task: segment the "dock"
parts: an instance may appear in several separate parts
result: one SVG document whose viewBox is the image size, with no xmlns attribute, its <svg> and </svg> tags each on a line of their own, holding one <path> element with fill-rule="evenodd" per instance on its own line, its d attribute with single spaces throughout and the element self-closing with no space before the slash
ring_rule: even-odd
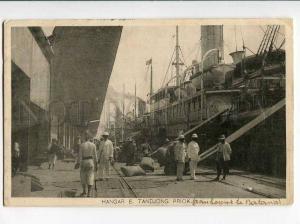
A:
<svg viewBox="0 0 300 224">
<path fill-rule="evenodd" d="M 213 168 L 201 166 L 197 167 L 197 180 L 191 180 L 189 175 L 184 176 L 184 181 L 177 182 L 175 176 L 165 176 L 162 168 L 156 165 L 154 172 L 148 173 L 144 176 L 126 177 L 120 172 L 120 167 L 125 165 L 121 163 L 115 163 L 115 168 L 111 167 L 111 177 L 102 181 L 97 178 L 96 185 L 96 189 L 93 189 L 93 197 L 96 198 L 285 198 L 285 188 L 286 186 L 285 179 L 256 174 L 232 169 L 228 178 L 224 181 L 213 181 L 216 174 Z M 41 168 L 31 166 L 28 171 L 31 175 L 39 178 L 44 189 L 41 191 L 30 192 L 29 195 L 22 195 L 28 197 L 66 197 L 80 197 L 81 187 L 79 175 L 79 171 L 74 169 L 74 163 L 66 162 L 59 160 L 54 171 L 47 169 L 47 164 L 42 164 Z"/>
</svg>

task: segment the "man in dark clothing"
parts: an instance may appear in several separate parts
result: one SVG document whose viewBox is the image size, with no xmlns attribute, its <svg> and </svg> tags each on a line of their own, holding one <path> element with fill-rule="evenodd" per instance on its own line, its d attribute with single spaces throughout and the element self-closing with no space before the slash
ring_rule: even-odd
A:
<svg viewBox="0 0 300 224">
<path fill-rule="evenodd" d="M 81 144 L 81 136 L 77 136 L 73 147 L 73 153 L 74 157 L 76 157 L 77 158 L 79 153 L 79 149 Z"/>
<path fill-rule="evenodd" d="M 127 153 L 126 158 L 126 164 L 127 166 L 134 165 L 135 160 L 135 156 L 137 149 L 135 142 L 130 138 L 128 138 L 124 146 L 125 147 L 126 155 Z"/>
<path fill-rule="evenodd" d="M 19 169 L 20 167 L 20 162 L 21 156 L 19 144 L 18 142 L 15 142 L 13 147 L 12 154 L 12 175 L 14 176 Z"/>
<path fill-rule="evenodd" d="M 56 139 L 52 139 L 52 141 L 50 145 L 48 146 L 49 162 L 49 168 L 50 170 L 52 165 L 52 170 L 54 170 L 54 168 L 56 161 L 57 157 L 57 153 L 61 150 Z"/>
<path fill-rule="evenodd" d="M 149 155 L 152 151 L 151 147 L 148 142 L 147 140 L 142 144 L 141 145 L 141 151 L 144 157 L 146 156 L 150 156 Z"/>
</svg>

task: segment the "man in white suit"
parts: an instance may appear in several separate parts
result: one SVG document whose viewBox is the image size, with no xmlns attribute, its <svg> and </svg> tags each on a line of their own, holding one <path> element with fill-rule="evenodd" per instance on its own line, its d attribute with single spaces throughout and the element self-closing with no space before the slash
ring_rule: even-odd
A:
<svg viewBox="0 0 300 224">
<path fill-rule="evenodd" d="M 102 136 L 103 138 L 103 140 L 100 145 L 99 150 L 99 172 L 100 180 L 103 180 L 103 178 L 108 178 L 110 175 L 110 165 L 113 161 L 113 153 L 114 155 L 113 143 L 108 138 L 109 134 L 108 132 L 104 132 Z"/>
</svg>

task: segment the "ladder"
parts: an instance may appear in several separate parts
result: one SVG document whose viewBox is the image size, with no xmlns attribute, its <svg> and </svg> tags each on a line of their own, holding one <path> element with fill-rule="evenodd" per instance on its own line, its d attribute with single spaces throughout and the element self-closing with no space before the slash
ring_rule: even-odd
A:
<svg viewBox="0 0 300 224">
<path fill-rule="evenodd" d="M 266 109 L 259 115 L 251 121 L 236 131 L 226 138 L 226 140 L 229 144 L 230 143 L 236 140 L 246 133 L 259 124 L 273 114 L 285 106 L 285 98 L 275 104 L 271 107 Z M 199 161 L 202 161 L 212 155 L 217 152 L 217 145 L 219 144 L 216 144 L 201 154 L 199 156 Z"/>
</svg>

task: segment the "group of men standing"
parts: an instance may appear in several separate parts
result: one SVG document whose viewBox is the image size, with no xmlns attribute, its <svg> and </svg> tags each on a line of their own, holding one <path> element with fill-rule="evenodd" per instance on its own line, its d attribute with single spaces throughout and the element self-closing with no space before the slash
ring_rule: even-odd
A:
<svg viewBox="0 0 300 224">
<path fill-rule="evenodd" d="M 80 177 L 83 190 L 81 196 L 92 197 L 92 187 L 95 181 L 95 173 L 99 173 L 99 180 L 103 180 L 104 177 L 109 177 L 110 173 L 110 165 L 113 163 L 114 153 L 113 143 L 108 139 L 109 135 L 109 132 L 104 132 L 101 140 L 99 144 L 95 144 L 90 134 L 86 133 L 85 136 L 84 142 L 79 141 L 77 161 L 75 167 L 76 169 L 80 168 Z M 177 166 L 177 181 L 183 181 L 183 175 L 186 161 L 188 160 L 190 169 L 190 176 L 192 180 L 197 180 L 196 173 L 197 165 L 199 161 L 200 148 L 197 142 L 199 138 L 195 132 L 191 137 L 191 141 L 187 144 L 185 142 L 185 136 L 180 134 L 174 148 L 174 156 Z M 221 135 L 219 138 L 219 142 L 217 145 L 217 154 L 216 159 L 217 177 L 214 179 L 218 181 L 222 172 L 224 180 L 229 172 L 229 162 L 232 151 L 229 143 L 225 142 L 225 136 Z"/>
<path fill-rule="evenodd" d="M 102 136 L 102 140 L 100 142 L 97 150 L 96 144 L 92 141 L 92 137 L 89 133 L 85 133 L 85 137 L 84 142 L 79 145 L 79 150 L 77 160 L 75 167 L 76 169 L 80 168 L 80 177 L 83 190 L 81 196 L 86 197 L 84 196 L 91 197 L 92 195 L 92 187 L 94 184 L 95 178 L 95 174 L 98 171 L 100 178 L 99 180 L 103 180 L 104 176 L 106 179 L 110 174 L 110 165 L 113 161 L 113 156 L 114 152 L 113 147 L 113 143 L 108 139 L 109 133 L 105 131 Z"/>
<path fill-rule="evenodd" d="M 200 148 L 197 142 L 198 138 L 197 134 L 195 133 L 191 135 L 191 140 L 187 146 L 185 140 L 185 135 L 179 135 L 178 140 L 175 146 L 174 151 L 174 155 L 177 166 L 177 181 L 183 181 L 183 176 L 185 165 L 187 159 L 189 163 L 191 179 L 196 181 L 196 171 L 197 165 L 199 161 L 199 156 Z M 219 142 L 217 145 L 216 166 L 217 170 L 217 177 L 213 180 L 219 181 L 222 172 L 223 174 L 222 180 L 224 180 L 229 173 L 229 163 L 231 156 L 232 151 L 229 143 L 225 141 L 225 135 L 221 135 L 219 138 Z"/>
</svg>

